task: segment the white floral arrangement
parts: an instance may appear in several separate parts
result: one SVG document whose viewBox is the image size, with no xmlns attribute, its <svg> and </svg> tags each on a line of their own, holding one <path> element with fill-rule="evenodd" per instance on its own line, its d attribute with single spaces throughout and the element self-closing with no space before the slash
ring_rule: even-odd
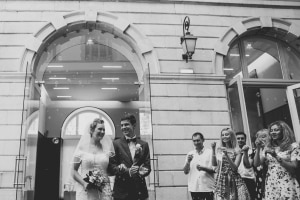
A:
<svg viewBox="0 0 300 200">
<path fill-rule="evenodd" d="M 137 165 L 139 161 L 142 151 L 142 146 L 141 145 L 137 143 L 135 146 L 135 150 L 134 161 L 133 165 Z"/>
</svg>

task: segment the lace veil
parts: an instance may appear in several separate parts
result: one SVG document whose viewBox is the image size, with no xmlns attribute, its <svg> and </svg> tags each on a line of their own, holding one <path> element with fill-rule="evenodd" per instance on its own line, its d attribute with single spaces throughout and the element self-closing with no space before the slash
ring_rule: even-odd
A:
<svg viewBox="0 0 300 200">
<path fill-rule="evenodd" d="M 74 152 L 73 157 L 79 154 L 77 153 L 80 151 L 88 152 L 89 150 L 91 137 L 90 134 L 90 130 L 84 132 L 87 132 L 83 135 L 81 137 Z M 112 140 L 111 136 L 107 135 L 104 135 L 104 136 L 100 141 L 102 149 L 102 150 L 99 149 L 99 151 L 103 151 L 103 152 L 109 154 L 107 155 L 114 154 L 115 152 L 113 146 Z"/>
</svg>

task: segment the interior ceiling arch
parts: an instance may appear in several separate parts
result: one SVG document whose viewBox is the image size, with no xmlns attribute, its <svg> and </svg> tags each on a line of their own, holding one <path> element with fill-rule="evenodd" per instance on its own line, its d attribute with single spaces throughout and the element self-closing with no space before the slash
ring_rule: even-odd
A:
<svg viewBox="0 0 300 200">
<path fill-rule="evenodd" d="M 40 81 L 43 80 L 51 100 L 61 100 L 65 99 L 98 101 L 103 100 L 132 101 L 139 99 L 139 86 L 142 81 L 143 73 L 142 64 L 135 52 L 130 45 L 123 40 L 124 35 L 114 29 L 109 25 L 102 23 L 75 23 L 69 25 L 63 29 L 57 31 L 50 35 L 37 52 L 37 57 L 35 65 L 35 71 L 36 79 Z"/>
</svg>

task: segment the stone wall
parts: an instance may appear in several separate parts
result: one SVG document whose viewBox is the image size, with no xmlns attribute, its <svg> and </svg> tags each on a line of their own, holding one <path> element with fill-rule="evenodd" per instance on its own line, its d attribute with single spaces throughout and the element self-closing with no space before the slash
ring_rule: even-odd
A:
<svg viewBox="0 0 300 200">
<path fill-rule="evenodd" d="M 150 41 L 158 58 L 159 72 L 154 73 L 150 68 L 151 78 L 150 77 L 153 133 L 153 142 L 154 156 L 157 160 L 158 171 L 154 171 L 159 179 L 157 190 L 157 200 L 172 199 L 176 200 L 190 198 L 186 188 L 187 178 L 182 171 L 185 155 L 193 146 L 191 140 L 191 134 L 196 131 L 203 132 L 206 138 L 205 146 L 218 139 L 221 128 L 230 125 L 230 120 L 222 68 L 222 61 L 217 64 L 215 47 L 229 28 L 248 18 L 254 17 L 267 16 L 274 18 L 280 18 L 286 21 L 300 26 L 300 3 L 292 1 L 217 1 L 186 1 L 140 2 L 70 1 L 0 1 L 0 158 L 1 162 L 0 171 L 0 193 L 1 199 L 15 199 L 15 192 L 13 185 L 15 158 L 18 154 L 22 115 L 24 95 L 24 70 L 22 66 L 24 52 L 32 35 L 46 24 L 68 13 L 81 10 L 88 12 L 92 10 L 109 12 L 135 25 Z M 198 37 L 196 51 L 191 62 L 187 63 L 181 59 L 182 51 L 179 38 L 183 35 L 182 23 L 185 16 L 189 16 L 191 20 L 190 32 Z M 192 68 L 195 74 L 180 74 L 180 69 Z"/>
</svg>

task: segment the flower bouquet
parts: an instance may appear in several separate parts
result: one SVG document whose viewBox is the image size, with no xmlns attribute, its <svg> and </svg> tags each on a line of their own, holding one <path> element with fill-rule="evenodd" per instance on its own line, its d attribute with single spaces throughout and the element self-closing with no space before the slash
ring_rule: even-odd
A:
<svg viewBox="0 0 300 200">
<path fill-rule="evenodd" d="M 109 182 L 108 177 L 106 177 L 102 171 L 98 169 L 91 171 L 89 171 L 85 178 L 83 178 L 84 181 L 88 183 L 87 189 L 96 189 L 100 191 L 101 192 L 105 185 L 105 184 Z"/>
</svg>

